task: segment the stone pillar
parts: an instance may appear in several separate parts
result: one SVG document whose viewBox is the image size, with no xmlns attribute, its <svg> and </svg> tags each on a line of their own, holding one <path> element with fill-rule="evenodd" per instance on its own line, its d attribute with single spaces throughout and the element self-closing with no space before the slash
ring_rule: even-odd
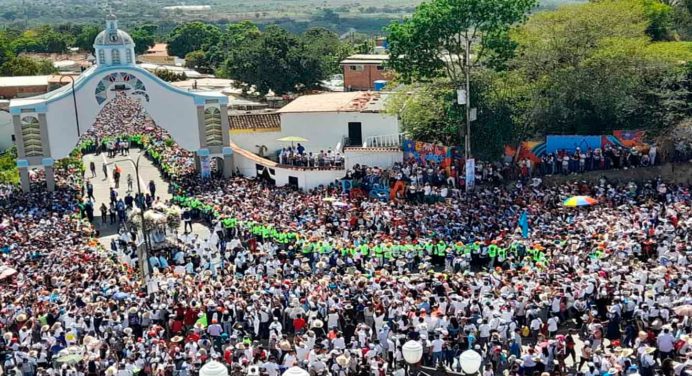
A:
<svg viewBox="0 0 692 376">
<path fill-rule="evenodd" d="M 43 166 L 44 166 L 46 182 L 47 184 L 47 188 L 49 192 L 54 192 L 56 184 L 54 170 L 54 160 L 51 158 L 44 158 L 42 161 Z"/>
<path fill-rule="evenodd" d="M 195 170 L 197 173 L 201 173 L 201 160 L 199 156 L 197 155 L 194 156 L 195 166 Z"/>
<path fill-rule="evenodd" d="M 233 150 L 229 147 L 224 147 L 223 150 L 223 159 L 224 171 L 223 169 L 224 178 L 231 178 L 234 172 L 233 157 Z"/>
<path fill-rule="evenodd" d="M 16 162 L 19 171 L 21 187 L 22 191 L 26 193 L 30 192 L 29 166 L 28 160 L 21 159 Z"/>
</svg>

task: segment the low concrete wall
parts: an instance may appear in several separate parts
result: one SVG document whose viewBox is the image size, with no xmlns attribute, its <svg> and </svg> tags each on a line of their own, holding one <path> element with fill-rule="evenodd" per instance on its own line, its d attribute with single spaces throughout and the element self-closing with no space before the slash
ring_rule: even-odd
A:
<svg viewBox="0 0 692 376">
<path fill-rule="evenodd" d="M 550 185 L 557 185 L 579 181 L 585 181 L 591 183 L 596 183 L 603 176 L 616 183 L 626 183 L 631 181 L 640 182 L 654 179 L 661 177 L 664 181 L 677 184 L 692 184 L 692 162 L 684 163 L 668 163 L 652 167 L 643 167 L 613 170 L 595 171 L 574 175 L 559 175 L 543 177 L 543 183 Z"/>
</svg>

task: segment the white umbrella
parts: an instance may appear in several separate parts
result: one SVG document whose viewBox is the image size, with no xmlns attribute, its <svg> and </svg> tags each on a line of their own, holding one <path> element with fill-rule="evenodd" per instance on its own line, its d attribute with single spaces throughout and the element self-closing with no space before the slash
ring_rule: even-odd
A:
<svg viewBox="0 0 692 376">
<path fill-rule="evenodd" d="M 199 376 L 229 376 L 228 369 L 224 365 L 216 361 L 212 360 L 207 363 L 201 368 L 199 372 Z"/>
<path fill-rule="evenodd" d="M 17 271 L 16 270 L 5 265 L 1 265 L 3 266 L 0 266 L 0 280 L 2 280 L 11 276 L 17 273 Z"/>
<path fill-rule="evenodd" d="M 307 376 L 311 375 L 305 370 L 299 367 L 291 367 L 285 371 L 282 375 L 283 376 Z"/>
</svg>

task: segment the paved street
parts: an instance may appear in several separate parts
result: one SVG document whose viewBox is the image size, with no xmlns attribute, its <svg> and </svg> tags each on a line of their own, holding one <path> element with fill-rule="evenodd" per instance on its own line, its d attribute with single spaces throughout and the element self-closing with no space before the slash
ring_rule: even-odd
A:
<svg viewBox="0 0 692 376">
<path fill-rule="evenodd" d="M 116 165 L 122 169 L 119 187 L 116 189 L 119 197 L 124 197 L 128 194 L 127 177 L 130 173 L 133 178 L 133 189 L 130 193 L 134 196 L 137 192 L 136 176 L 134 164 L 125 160 L 130 159 L 135 162 L 142 151 L 132 148 L 129 155 L 108 158 L 106 153 L 85 155 L 83 161 L 86 169 L 85 180 L 91 181 L 94 187 L 94 195 L 95 199 L 94 208 L 94 225 L 101 235 L 99 239 L 105 247 L 109 247 L 111 239 L 117 235 L 118 229 L 117 223 L 111 226 L 107 221 L 103 224 L 99 209 L 102 203 L 109 204 L 109 193 L 110 187 L 116 187 L 113 178 L 113 172 Z M 139 162 L 140 184 L 143 193 L 149 192 L 148 187 L 149 182 L 153 180 L 156 186 L 156 195 L 164 202 L 172 198 L 168 191 L 168 185 L 163 179 L 159 171 L 143 154 Z M 196 222 L 193 226 L 193 232 L 203 236 L 208 236 L 209 232 L 208 228 Z M 96 176 L 92 177 L 89 167 L 92 160 L 96 166 Z M 103 167 L 105 163 L 108 177 L 104 176 Z M 183 231 L 182 223 L 179 232 Z"/>
</svg>

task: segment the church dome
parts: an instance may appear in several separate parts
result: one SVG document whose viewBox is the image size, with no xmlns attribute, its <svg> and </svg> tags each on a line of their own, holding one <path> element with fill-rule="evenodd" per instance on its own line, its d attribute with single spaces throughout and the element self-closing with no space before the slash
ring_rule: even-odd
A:
<svg viewBox="0 0 692 376">
<path fill-rule="evenodd" d="M 94 45 L 104 46 L 115 45 L 129 45 L 134 44 L 133 40 L 130 35 L 126 32 L 122 30 L 111 31 L 109 30 L 105 30 L 98 34 L 94 41 Z"/>
<path fill-rule="evenodd" d="M 112 12 L 106 18 L 106 29 L 97 35 L 94 42 L 94 46 L 125 46 L 134 45 L 132 37 L 127 33 L 119 29 L 117 18 Z"/>
</svg>

